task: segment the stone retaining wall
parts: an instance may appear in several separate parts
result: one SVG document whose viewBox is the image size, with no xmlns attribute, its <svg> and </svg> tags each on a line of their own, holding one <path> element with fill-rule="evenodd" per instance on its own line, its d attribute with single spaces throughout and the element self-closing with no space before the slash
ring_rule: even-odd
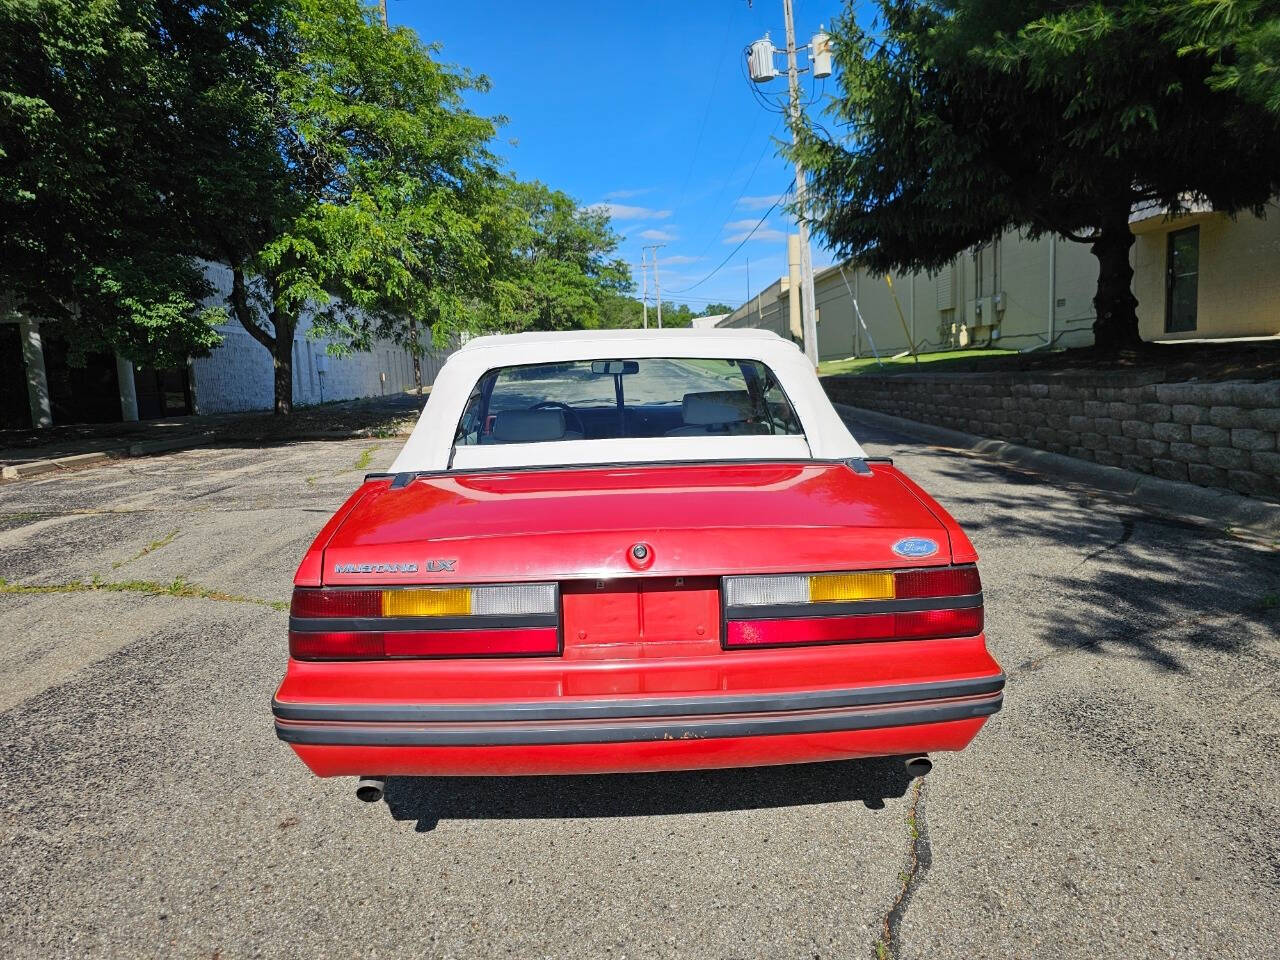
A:
<svg viewBox="0 0 1280 960">
<path fill-rule="evenodd" d="M 1054 373 L 1015 373 L 870 375 L 824 378 L 823 382 L 833 401 L 1065 454 L 1108 465 L 1280 501 L 1280 454 L 1277 450 L 1277 432 L 1280 428 L 1280 381 L 1167 382 L 1159 372 L 1110 373 L 1066 371 Z"/>
</svg>

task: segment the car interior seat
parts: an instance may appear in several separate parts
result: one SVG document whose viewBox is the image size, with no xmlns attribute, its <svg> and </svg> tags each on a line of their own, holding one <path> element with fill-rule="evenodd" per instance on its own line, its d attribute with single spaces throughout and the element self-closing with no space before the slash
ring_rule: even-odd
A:
<svg viewBox="0 0 1280 960">
<path fill-rule="evenodd" d="M 749 423 L 749 418 L 757 413 L 746 389 L 685 393 L 682 403 L 682 426 L 666 432 L 666 436 L 688 436 L 722 434 L 740 435 L 764 432 L 761 424 Z"/>
<path fill-rule="evenodd" d="M 566 430 L 564 412 L 557 409 L 542 410 L 511 410 L 499 412 L 495 416 L 491 432 L 481 440 L 485 443 L 526 443 L 583 439 L 582 433 Z"/>
</svg>

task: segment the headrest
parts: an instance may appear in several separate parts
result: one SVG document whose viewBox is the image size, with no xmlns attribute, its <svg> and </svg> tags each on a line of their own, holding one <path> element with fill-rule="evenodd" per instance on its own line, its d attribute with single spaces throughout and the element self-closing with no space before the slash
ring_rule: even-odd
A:
<svg viewBox="0 0 1280 960">
<path fill-rule="evenodd" d="M 684 424 L 694 426 L 743 422 L 755 413 L 749 394 L 746 390 L 725 390 L 691 393 L 686 393 L 683 398 L 682 415 Z"/>
<path fill-rule="evenodd" d="M 491 433 L 496 442 L 517 443 L 542 442 L 562 439 L 565 433 L 565 423 L 562 410 L 513 410 L 496 413 Z"/>
</svg>

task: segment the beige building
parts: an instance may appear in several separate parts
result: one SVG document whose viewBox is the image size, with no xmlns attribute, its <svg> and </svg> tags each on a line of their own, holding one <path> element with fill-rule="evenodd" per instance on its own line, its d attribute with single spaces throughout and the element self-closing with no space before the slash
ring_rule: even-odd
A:
<svg viewBox="0 0 1280 960">
<path fill-rule="evenodd" d="M 997 240 L 961 255 L 938 272 L 875 274 L 851 263 L 823 268 L 814 275 L 821 359 L 902 353 L 913 343 L 920 352 L 986 346 L 1023 350 L 1046 346 L 1075 347 L 1091 344 L 1097 264 L 1087 245 L 1047 236 L 1031 242 L 1012 230 Z M 1130 220 L 1136 240 L 1131 253 L 1142 338 L 1152 340 L 1280 335 L 1280 204 L 1268 219 L 1197 212 L 1171 219 L 1158 211 L 1137 211 Z M 787 336 L 789 329 L 789 279 L 783 276 L 720 322 L 719 326 L 763 327 Z"/>
</svg>

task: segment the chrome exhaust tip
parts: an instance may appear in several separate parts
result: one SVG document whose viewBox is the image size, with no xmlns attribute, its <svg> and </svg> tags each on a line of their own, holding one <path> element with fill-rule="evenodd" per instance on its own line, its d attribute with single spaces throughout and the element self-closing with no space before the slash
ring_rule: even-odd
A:
<svg viewBox="0 0 1280 960">
<path fill-rule="evenodd" d="M 906 771 L 911 778 L 923 777 L 932 770 L 932 762 L 927 755 L 918 755 L 905 758 L 904 763 Z"/>
<path fill-rule="evenodd" d="M 375 803 L 382 799 L 385 791 L 385 780 L 382 776 L 370 775 L 359 778 L 356 788 L 356 797 L 360 800 L 367 803 Z"/>
</svg>

